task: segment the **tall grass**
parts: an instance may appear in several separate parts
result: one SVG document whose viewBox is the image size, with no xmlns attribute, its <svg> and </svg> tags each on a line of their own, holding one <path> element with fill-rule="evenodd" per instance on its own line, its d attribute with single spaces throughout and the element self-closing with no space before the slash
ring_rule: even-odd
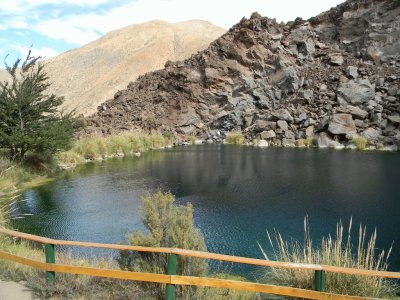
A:
<svg viewBox="0 0 400 300">
<path fill-rule="evenodd" d="M 364 227 L 360 224 L 358 231 L 358 240 L 356 246 L 351 241 L 352 219 L 347 230 L 347 236 L 344 235 L 344 228 L 341 222 L 338 222 L 336 230 L 336 236 L 323 237 L 319 247 L 313 247 L 313 243 L 310 237 L 309 231 L 308 218 L 304 219 L 304 232 L 305 236 L 303 244 L 295 240 L 286 241 L 279 232 L 275 231 L 273 237 L 268 233 L 269 242 L 273 252 L 274 259 L 286 262 L 312 264 L 320 264 L 360 269 L 385 271 L 388 267 L 388 261 L 392 248 L 387 251 L 376 249 L 376 241 L 377 235 L 376 230 L 372 233 L 369 239 L 367 239 L 366 227 Z M 326 273 L 326 287 L 328 292 L 351 295 L 374 297 L 386 297 L 395 296 L 397 286 L 390 280 L 381 278 L 330 273 Z M 276 283 L 306 289 L 313 289 L 314 275 L 314 271 L 271 268 L 267 273 L 267 278 L 271 278 Z M 266 259 L 270 259 L 265 252 L 260 245 L 260 248 Z"/>
<path fill-rule="evenodd" d="M 359 136 L 355 138 L 351 142 L 355 144 L 357 149 L 360 150 L 365 150 L 365 149 L 367 145 L 367 140 L 366 138 L 362 136 Z"/>
<path fill-rule="evenodd" d="M 19 184 L 29 179 L 30 179 L 31 175 L 29 173 L 21 164 L 12 162 L 8 159 L 0 156 L 0 191 L 7 192 L 14 190 Z"/>
<path fill-rule="evenodd" d="M 244 144 L 245 139 L 242 133 L 241 132 L 235 131 L 236 132 L 231 132 L 226 135 L 226 143 L 229 144 L 240 145 Z"/>
<path fill-rule="evenodd" d="M 87 138 L 76 141 L 72 149 L 68 151 L 59 152 L 56 156 L 59 164 L 65 167 L 68 166 L 72 167 L 87 160 L 100 160 L 108 157 L 132 155 L 139 152 L 144 152 L 153 149 L 159 149 L 165 147 L 170 141 L 162 135 L 158 133 L 147 134 L 140 132 L 129 132 L 123 134 L 104 137 L 99 137 Z"/>
</svg>

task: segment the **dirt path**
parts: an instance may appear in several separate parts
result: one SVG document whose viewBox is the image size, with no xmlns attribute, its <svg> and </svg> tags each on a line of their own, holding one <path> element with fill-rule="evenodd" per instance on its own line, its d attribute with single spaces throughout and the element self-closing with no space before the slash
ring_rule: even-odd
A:
<svg viewBox="0 0 400 300">
<path fill-rule="evenodd" d="M 34 298 L 33 294 L 28 288 L 21 284 L 9 281 L 0 281 L 0 300 L 33 300 L 38 298 Z"/>
</svg>

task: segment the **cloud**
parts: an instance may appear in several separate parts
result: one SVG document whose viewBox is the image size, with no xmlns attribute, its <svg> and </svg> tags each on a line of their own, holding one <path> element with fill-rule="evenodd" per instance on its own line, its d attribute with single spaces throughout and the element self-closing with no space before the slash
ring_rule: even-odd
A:
<svg viewBox="0 0 400 300">
<path fill-rule="evenodd" d="M 55 50 L 51 48 L 47 47 L 43 47 L 39 48 L 31 48 L 31 55 L 36 57 L 40 56 L 44 59 L 47 59 L 58 55 L 59 53 Z M 29 47 L 25 47 L 20 45 L 16 45 L 15 48 L 20 54 L 21 57 L 26 57 L 30 48 Z"/>
<path fill-rule="evenodd" d="M 186 0 L 138 0 L 96 12 L 68 15 L 57 19 L 41 20 L 32 29 L 54 39 L 61 39 L 69 43 L 81 45 L 99 38 L 100 34 L 104 34 L 112 30 L 136 23 L 140 23 L 151 20 L 160 19 L 170 22 L 177 22 L 192 19 L 198 19 L 207 20 L 226 29 L 238 22 L 244 16 L 249 17 L 252 12 L 257 11 L 264 16 L 275 18 L 279 21 L 286 21 L 293 20 L 299 16 L 306 19 L 342 2 L 344 0 L 307 0 L 303 1 L 291 0 L 255 0 L 237 1 L 221 0 L 217 1 L 213 0 L 192 1 Z M 66 0 L 71 4 L 81 3 L 94 6 L 106 3 L 106 0 Z M 55 0 L 38 0 L 30 2 L 43 3 L 55 3 Z"/>
<path fill-rule="evenodd" d="M 32 30 L 33 30 L 41 34 L 56 40 L 63 40 L 70 44 L 81 45 L 85 44 L 96 39 L 101 36 L 93 30 L 89 28 L 82 27 L 67 20 L 48 20 L 50 21 L 45 21 L 33 26 Z"/>
</svg>

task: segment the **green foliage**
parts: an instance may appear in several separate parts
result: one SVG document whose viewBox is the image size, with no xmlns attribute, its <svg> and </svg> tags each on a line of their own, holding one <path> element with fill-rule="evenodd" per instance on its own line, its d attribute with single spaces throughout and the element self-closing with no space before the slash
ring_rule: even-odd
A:
<svg viewBox="0 0 400 300">
<path fill-rule="evenodd" d="M 15 62 L 12 67 L 7 66 L 7 70 L 11 77 L 11 81 L 0 82 L 0 148 L 8 149 L 11 160 L 20 160 L 24 159 L 27 152 L 40 153 L 48 153 L 52 154 L 61 149 L 66 149 L 70 147 L 73 134 L 79 127 L 78 122 L 74 118 L 72 113 L 60 114 L 57 110 L 63 102 L 63 98 L 55 95 L 46 93 L 50 85 L 47 74 L 44 70 L 44 66 L 39 62 L 40 57 L 35 58 L 30 56 L 30 50 L 28 55 L 20 67 L 20 58 Z"/>
<path fill-rule="evenodd" d="M 356 146 L 358 150 L 365 150 L 367 144 L 367 140 L 366 138 L 362 136 L 359 136 L 355 138 L 352 141 Z"/>
<path fill-rule="evenodd" d="M 245 140 L 243 134 L 240 132 L 231 132 L 226 135 L 226 143 L 231 144 L 238 145 L 243 145 Z"/>
<path fill-rule="evenodd" d="M 145 235 L 142 231 L 136 231 L 128 237 L 130 245 L 134 245 L 152 247 L 172 247 L 202 251 L 206 251 L 204 239 L 201 233 L 193 224 L 193 212 L 192 205 L 180 206 L 174 204 L 175 198 L 171 193 L 167 193 L 157 192 L 158 193 L 148 195 L 142 198 L 143 204 L 143 222 L 147 231 Z M 118 261 L 122 269 L 153 273 L 166 274 L 167 270 L 167 257 L 165 254 L 149 253 L 142 253 L 121 251 Z M 178 259 L 177 274 L 191 276 L 199 276 L 204 275 L 207 269 L 207 265 L 205 261 L 200 259 L 180 256 Z M 184 286 L 176 286 L 177 299 L 195 299 L 197 287 Z M 142 283 L 146 290 L 154 292 L 154 296 L 160 299 L 164 299 L 165 285 L 146 283 Z"/>
<path fill-rule="evenodd" d="M 279 232 L 275 232 L 273 237 L 268 233 L 269 241 L 273 251 L 275 260 L 294 263 L 320 264 L 359 269 L 376 270 L 386 271 L 388 266 L 387 262 L 391 252 L 391 248 L 387 253 L 383 250 L 376 254 L 376 229 L 372 234 L 369 240 L 366 239 L 366 228 L 360 225 L 357 247 L 354 246 L 351 239 L 352 221 L 351 219 L 346 238 L 343 232 L 344 228 L 340 221 L 337 225 L 336 237 L 323 237 L 319 248 L 313 248 L 313 244 L 309 234 L 308 218 L 305 218 L 304 225 L 305 241 L 301 243 L 295 240 L 285 241 Z M 374 277 L 361 276 L 333 273 L 326 273 L 326 287 L 328 292 L 340 294 L 352 295 L 383 298 L 395 295 L 397 287 L 390 280 Z M 266 274 L 266 279 L 270 279 L 277 284 L 290 286 L 305 289 L 313 289 L 314 275 L 314 271 L 271 268 Z M 260 246 L 265 258 L 269 259 L 265 252 Z"/>
</svg>

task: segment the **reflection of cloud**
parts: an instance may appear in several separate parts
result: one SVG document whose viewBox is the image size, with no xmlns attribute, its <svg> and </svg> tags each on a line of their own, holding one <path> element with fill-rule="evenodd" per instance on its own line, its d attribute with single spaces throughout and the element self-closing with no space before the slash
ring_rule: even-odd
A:
<svg viewBox="0 0 400 300">
<path fill-rule="evenodd" d="M 31 48 L 31 55 L 36 57 L 40 56 L 45 59 L 53 57 L 58 55 L 59 53 L 55 50 L 51 48 L 47 47 L 44 47 L 40 48 Z M 21 57 L 25 57 L 27 54 L 30 48 L 21 46 L 22 45 L 16 45 L 15 47 L 19 52 L 21 56 Z"/>
</svg>

